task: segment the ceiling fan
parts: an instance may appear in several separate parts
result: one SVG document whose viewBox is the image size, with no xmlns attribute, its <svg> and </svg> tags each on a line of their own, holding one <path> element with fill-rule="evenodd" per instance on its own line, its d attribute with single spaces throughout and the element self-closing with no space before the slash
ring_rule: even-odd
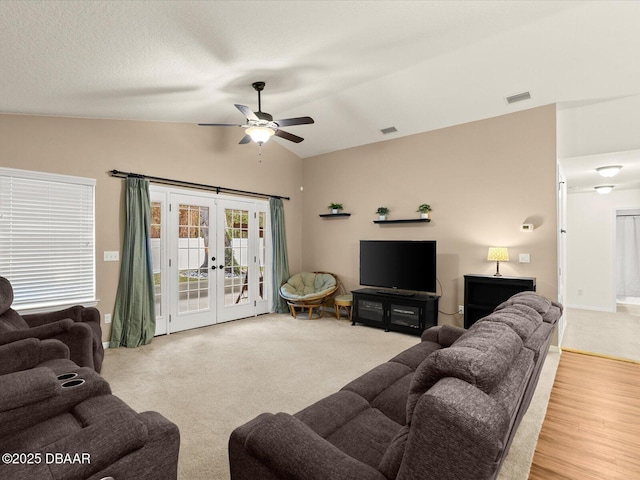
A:
<svg viewBox="0 0 640 480">
<path fill-rule="evenodd" d="M 268 141 L 270 137 L 274 135 L 296 143 L 303 142 L 303 138 L 285 131 L 279 128 L 285 126 L 291 126 L 307 124 L 313 124 L 314 120 L 310 117 L 300 117 L 277 120 L 274 120 L 271 114 L 261 111 L 261 92 L 265 86 L 265 82 L 255 82 L 251 85 L 258 93 L 258 112 L 253 112 L 249 107 L 235 103 L 235 107 L 247 118 L 247 124 L 223 124 L 209 123 L 197 124 L 200 126 L 234 126 L 246 128 L 246 133 L 239 143 L 244 144 L 248 143 L 252 140 L 261 146 Z"/>
</svg>

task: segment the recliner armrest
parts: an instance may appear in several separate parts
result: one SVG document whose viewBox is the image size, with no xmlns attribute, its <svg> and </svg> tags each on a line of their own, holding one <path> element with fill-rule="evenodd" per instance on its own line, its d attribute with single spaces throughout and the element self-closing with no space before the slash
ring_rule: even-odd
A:
<svg viewBox="0 0 640 480">
<path fill-rule="evenodd" d="M 0 346 L 0 375 L 27 370 L 35 367 L 46 361 L 57 359 L 69 359 L 69 348 L 64 344 L 57 340 L 41 340 L 34 338 L 26 338 Z"/>
<path fill-rule="evenodd" d="M 61 390 L 61 386 L 55 374 L 51 369 L 45 368 L 34 368 L 34 369 L 12 373 L 0 376 L 0 412 L 9 411 L 35 403 L 54 396 Z"/>
<path fill-rule="evenodd" d="M 27 338 L 47 339 L 67 332 L 74 325 L 74 321 L 70 319 L 64 319 L 51 323 L 38 326 L 23 330 L 19 330 L 4 332 L 0 334 L 0 345 L 2 345 Z"/>
<path fill-rule="evenodd" d="M 321 437 L 305 424 L 296 418 L 286 413 L 278 413 L 257 424 L 255 428 L 248 434 L 245 445 L 248 452 L 275 473 L 278 477 L 299 480 L 321 480 L 343 478 L 347 478 L 351 480 L 386 480 L 385 476 L 377 470 L 349 456 Z"/>
</svg>

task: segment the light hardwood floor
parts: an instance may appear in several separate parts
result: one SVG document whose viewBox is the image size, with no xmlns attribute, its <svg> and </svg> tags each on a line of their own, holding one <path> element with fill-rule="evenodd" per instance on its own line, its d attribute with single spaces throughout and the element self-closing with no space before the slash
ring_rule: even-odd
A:
<svg viewBox="0 0 640 480">
<path fill-rule="evenodd" d="M 545 418 L 538 441 L 530 473 L 529 480 L 621 480 L 640 479 L 640 364 L 564 351 L 561 357 Z"/>
</svg>

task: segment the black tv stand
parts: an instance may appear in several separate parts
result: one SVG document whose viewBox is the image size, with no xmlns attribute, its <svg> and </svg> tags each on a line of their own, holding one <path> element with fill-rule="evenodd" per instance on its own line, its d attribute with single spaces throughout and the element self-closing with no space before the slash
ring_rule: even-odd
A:
<svg viewBox="0 0 640 480">
<path fill-rule="evenodd" d="M 375 292 L 376 294 L 383 295 L 397 296 L 404 297 L 413 297 L 416 295 L 414 292 L 410 292 L 394 290 L 380 290 Z"/>
<path fill-rule="evenodd" d="M 439 296 L 420 293 L 413 293 L 409 296 L 393 292 L 379 290 L 371 288 L 365 288 L 352 291 L 353 297 L 353 316 L 352 324 L 361 323 L 366 325 L 385 329 L 385 331 L 395 331 L 417 335 L 421 335 L 424 330 L 437 324 Z"/>
</svg>

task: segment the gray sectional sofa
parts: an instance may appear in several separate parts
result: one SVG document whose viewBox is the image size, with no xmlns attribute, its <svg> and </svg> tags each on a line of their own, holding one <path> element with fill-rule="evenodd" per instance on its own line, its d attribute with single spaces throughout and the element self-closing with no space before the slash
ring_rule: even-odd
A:
<svg viewBox="0 0 640 480">
<path fill-rule="evenodd" d="M 229 443 L 229 457 L 232 480 L 282 479 L 316 480 L 416 480 L 480 480 L 496 478 L 520 422 L 528 407 L 537 384 L 556 324 L 562 313 L 562 306 L 532 292 L 523 292 L 513 296 L 467 330 L 446 325 L 430 328 L 423 333 L 421 342 L 351 382 L 340 390 L 293 415 L 285 413 L 264 413 L 233 431 Z"/>
</svg>

